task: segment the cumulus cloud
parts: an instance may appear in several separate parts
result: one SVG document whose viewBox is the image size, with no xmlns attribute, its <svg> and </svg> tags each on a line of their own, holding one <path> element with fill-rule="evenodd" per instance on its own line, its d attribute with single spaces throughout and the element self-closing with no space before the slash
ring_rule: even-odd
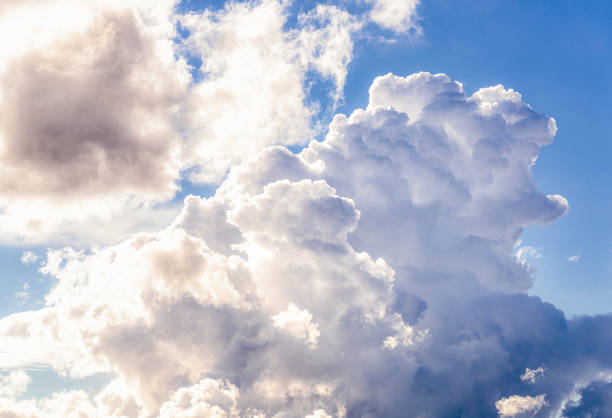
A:
<svg viewBox="0 0 612 418">
<path fill-rule="evenodd" d="M 514 395 L 507 398 L 502 398 L 496 402 L 496 406 L 501 417 L 513 417 L 519 415 L 528 413 L 532 416 L 539 412 L 546 403 L 545 395 L 539 395 L 535 397 Z"/>
<path fill-rule="evenodd" d="M 177 212 L 177 207 L 158 207 L 176 194 L 181 180 L 218 183 L 231 165 L 271 144 L 302 144 L 318 130 L 313 117 L 327 105 L 308 97 L 309 86 L 316 81 L 322 83 L 335 103 L 341 99 L 348 65 L 352 58 L 353 38 L 361 25 L 358 18 L 335 6 L 321 5 L 297 15 L 295 27 L 289 27 L 289 3 L 275 0 L 228 3 L 224 9 L 179 14 L 175 0 L 108 2 L 97 0 L 54 0 L 46 2 L 32 0 L 4 3 L 0 11 L 0 143 L 0 224 L 5 242 L 113 243 L 143 229 L 155 230 L 167 225 Z M 193 57 L 202 60 L 201 68 L 191 68 L 186 62 Z"/>
<path fill-rule="evenodd" d="M 0 415 L 4 417 L 17 418 L 38 418 L 42 417 L 49 418 L 76 417 L 134 417 L 139 416 L 140 408 L 130 396 L 128 388 L 118 380 L 114 380 L 104 390 L 92 399 L 84 390 L 78 390 L 64 391 L 55 393 L 50 396 L 36 400 L 17 400 L 4 397 L 0 398 Z"/>
<path fill-rule="evenodd" d="M 383 27 L 400 33 L 412 30 L 419 32 L 421 31 L 420 27 L 416 24 L 417 14 L 417 7 L 419 4 L 419 0 L 406 0 L 402 1 L 386 0 L 368 0 L 372 4 L 372 8 L 369 14 L 370 19 Z"/>
<path fill-rule="evenodd" d="M 0 124 L 2 175 L 0 179 L 3 198 L 28 197 L 50 197 L 58 199 L 74 197 L 89 197 L 111 192 L 128 193 L 135 189 L 140 193 L 153 196 L 167 196 L 174 191 L 176 137 L 172 128 L 173 109 L 188 80 L 180 61 L 176 61 L 168 38 L 173 32 L 160 33 L 167 22 L 154 22 L 152 18 L 164 18 L 146 13 L 144 7 L 102 7 L 92 0 L 78 5 L 53 0 L 42 6 L 33 6 L 26 2 L 0 16 L 3 28 L 3 39 L 15 39 L 25 47 L 17 51 L 13 48 L 4 49 L 2 70 L 0 75 L 2 116 Z M 28 24 L 20 21 L 20 16 L 27 20 Z"/>
<path fill-rule="evenodd" d="M 568 259 L 568 261 L 572 263 L 576 263 L 580 261 L 581 257 L 581 255 L 573 255 L 575 256 L 570 256 Z"/>
<path fill-rule="evenodd" d="M 233 385 L 209 379 L 205 379 L 200 382 L 187 388 L 181 388 L 174 394 L 173 398 L 162 405 L 159 416 L 163 418 L 202 417 L 238 417 L 237 402 L 239 391 L 237 387 Z"/>
<path fill-rule="evenodd" d="M 550 143 L 556 131 L 555 122 L 523 103 L 519 94 L 499 86 L 483 89 L 469 97 L 458 83 L 441 74 L 421 73 L 406 77 L 381 76 L 372 83 L 368 108 L 335 117 L 323 142 L 312 141 L 298 156 L 281 147 L 266 148 L 234 168 L 211 198 L 187 197 L 181 214 L 168 227 L 157 232 L 137 234 L 118 244 L 86 250 L 50 250 L 41 270 L 58 280 L 41 310 L 14 314 L 0 320 L 1 365 L 43 363 L 73 377 L 112 372 L 129 390 L 108 387 L 93 399 L 76 392 L 55 395 L 44 402 L 67 400 L 94 415 L 117 410 L 128 416 L 215 414 L 222 416 L 439 416 L 460 413 L 477 416 L 559 410 L 579 383 L 610 367 L 606 346 L 609 317 L 566 319 L 555 307 L 525 294 L 534 279 L 531 270 L 514 253 L 524 226 L 552 221 L 567 211 L 567 202 L 561 196 L 541 194 L 533 184 L 530 168 L 541 146 Z M 546 364 L 547 375 L 532 379 L 523 378 L 534 364 Z M 31 405 L 42 411 L 46 404 L 40 400 Z"/>
<path fill-rule="evenodd" d="M 0 397 L 11 398 L 15 398 L 24 393 L 27 389 L 32 380 L 30 376 L 26 372 L 22 370 L 15 370 L 1 377 L 0 378 Z"/>
</svg>

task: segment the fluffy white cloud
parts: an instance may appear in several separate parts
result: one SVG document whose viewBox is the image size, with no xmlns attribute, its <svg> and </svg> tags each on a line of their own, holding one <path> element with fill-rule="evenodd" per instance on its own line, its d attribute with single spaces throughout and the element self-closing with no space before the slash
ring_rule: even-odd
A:
<svg viewBox="0 0 612 418">
<path fill-rule="evenodd" d="M 210 379 L 205 379 L 194 385 L 186 388 L 181 388 L 174 394 L 172 399 L 163 404 L 159 413 L 160 418 L 183 418 L 210 417 L 221 418 L 238 417 L 237 402 L 239 391 L 237 387 L 233 385 Z"/>
<path fill-rule="evenodd" d="M 514 395 L 507 398 L 502 398 L 495 403 L 501 417 L 513 417 L 522 414 L 528 413 L 532 416 L 539 412 L 542 407 L 546 405 L 546 395 L 542 394 L 535 397 Z"/>
<path fill-rule="evenodd" d="M 317 324 L 312 322 L 312 315 L 306 310 L 301 310 L 296 306 L 294 304 L 290 303 L 285 311 L 280 312 L 272 317 L 272 319 L 276 328 L 283 329 L 293 335 L 297 338 L 302 339 L 313 349 L 317 348 L 320 333 Z"/>
<path fill-rule="evenodd" d="M 26 372 L 22 370 L 15 370 L 5 375 L 0 377 L 0 397 L 13 398 L 17 397 L 26 391 L 28 387 L 32 380 L 30 376 Z"/>
<path fill-rule="evenodd" d="M 21 259 L 20 259 L 23 264 L 31 264 L 35 263 L 38 259 L 38 256 L 34 253 L 30 251 L 24 251 L 22 254 Z"/>
<path fill-rule="evenodd" d="M 610 317 L 567 319 L 554 307 L 526 294 L 533 278 L 530 269 L 516 257 L 515 249 L 525 225 L 552 221 L 567 211 L 567 202 L 561 196 L 541 194 L 534 186 L 530 170 L 541 146 L 551 142 L 556 130 L 554 121 L 532 110 L 517 93 L 499 86 L 483 89 L 470 96 L 446 76 L 421 73 L 406 77 L 386 75 L 373 81 L 368 108 L 335 117 L 325 141 L 313 142 L 297 156 L 282 147 L 269 147 L 234 167 L 212 198 L 187 197 L 181 214 L 165 230 L 138 234 L 116 245 L 84 251 L 68 249 L 49 252 L 42 271 L 58 279 L 42 310 L 11 315 L 0 320 L 1 364 L 44 363 L 73 376 L 112 371 L 129 390 L 122 398 L 111 388 L 81 404 L 99 414 L 101 400 L 127 416 L 216 414 L 220 416 L 424 416 L 546 413 L 563 408 L 578 381 L 588 381 L 609 367 Z M 531 382 L 529 365 L 546 364 L 547 377 Z"/>
<path fill-rule="evenodd" d="M 419 4 L 419 0 L 404 0 L 400 1 L 392 0 L 368 0 L 372 5 L 372 9 L 369 14 L 370 19 L 380 25 L 381 27 L 390 29 L 397 32 L 406 32 L 410 30 L 415 30 L 420 33 L 420 27 L 416 24 L 417 14 L 417 7 Z"/>
<path fill-rule="evenodd" d="M 230 3 L 220 11 L 201 14 L 190 14 L 180 17 L 180 24 L 190 32 L 185 42 L 190 54 L 201 57 L 202 65 L 199 69 L 204 79 L 192 87 L 188 100 L 185 116 L 189 136 L 185 160 L 196 167 L 190 177 L 196 181 L 216 182 L 221 179 L 230 165 L 266 146 L 277 144 L 303 144 L 313 133 L 312 117 L 317 110 L 307 103 L 307 73 L 312 70 L 331 80 L 335 99 L 341 98 L 348 65 L 352 57 L 353 33 L 361 27 L 353 16 L 333 6 L 320 5 L 308 12 L 297 15 L 298 27 L 286 31 L 288 1 L 265 0 L 260 2 Z"/>
<path fill-rule="evenodd" d="M 114 380 L 92 400 L 88 394 L 81 390 L 64 391 L 55 393 L 49 397 L 33 400 L 16 400 L 5 397 L 0 397 L 0 416 L 10 418 L 42 418 L 85 417 L 137 417 L 140 413 L 140 408 L 129 394 L 129 390 L 122 381 Z"/>
<path fill-rule="evenodd" d="M 580 261 L 581 257 L 581 255 L 573 255 L 575 256 L 570 256 L 568 259 L 569 262 L 576 263 Z"/>
</svg>

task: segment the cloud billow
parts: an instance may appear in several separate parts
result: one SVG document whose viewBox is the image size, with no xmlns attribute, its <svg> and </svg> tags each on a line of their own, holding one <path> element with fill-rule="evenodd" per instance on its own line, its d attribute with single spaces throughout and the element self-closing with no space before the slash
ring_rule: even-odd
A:
<svg viewBox="0 0 612 418">
<path fill-rule="evenodd" d="M 532 183 L 531 168 L 541 147 L 551 142 L 556 132 L 555 122 L 522 102 L 520 94 L 499 86 L 482 89 L 468 97 L 460 84 L 441 74 L 418 73 L 404 78 L 388 74 L 373 81 L 368 108 L 335 117 L 323 142 L 314 141 L 297 155 L 280 146 L 266 148 L 234 168 L 212 198 L 189 196 L 174 223 L 159 232 L 137 234 L 118 244 L 86 252 L 67 249 L 51 252 L 42 270 L 58 279 L 43 310 L 14 314 L 0 320 L 0 340 L 11 354 L 1 358 L 5 366 L 40 361 L 74 377 L 109 371 L 117 378 L 93 399 L 74 391 L 34 402 L 7 398 L 0 402 L 0 411 L 35 410 L 53 417 L 49 404 L 55 402 L 90 415 L 165 416 L 497 416 L 550 416 L 558 412 L 570 416 L 607 405 L 610 336 L 610 316 L 567 318 L 552 305 L 526 294 L 533 280 L 533 270 L 516 256 L 515 247 L 525 226 L 552 221 L 567 212 L 567 203 L 562 196 L 541 194 Z"/>
</svg>

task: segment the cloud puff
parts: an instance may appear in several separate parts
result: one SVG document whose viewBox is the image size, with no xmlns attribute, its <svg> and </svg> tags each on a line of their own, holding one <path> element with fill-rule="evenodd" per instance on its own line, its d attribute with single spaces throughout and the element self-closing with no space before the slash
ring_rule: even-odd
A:
<svg viewBox="0 0 612 418">
<path fill-rule="evenodd" d="M 38 259 L 38 256 L 34 253 L 30 251 L 24 251 L 20 259 L 23 264 L 31 264 L 35 263 Z"/>
<path fill-rule="evenodd" d="M 524 373 L 520 376 L 521 381 L 528 382 L 533 384 L 537 382 L 544 374 L 545 372 L 545 368 L 541 367 L 536 368 L 538 369 L 532 369 L 526 368 Z"/>
<path fill-rule="evenodd" d="M 233 168 L 212 198 L 185 198 L 184 209 L 170 226 L 157 232 L 137 234 L 115 245 L 84 251 L 67 249 L 50 252 L 42 270 L 58 280 L 41 310 L 16 314 L 0 319 L 3 364 L 47 363 L 62 373 L 79 376 L 105 371 L 114 373 L 129 389 L 117 405 L 131 405 L 129 416 L 204 411 L 229 416 L 415 416 L 548 414 L 565 408 L 580 382 L 589 382 L 609 367 L 610 316 L 567 318 L 553 306 L 526 294 L 533 279 L 532 271 L 516 257 L 515 250 L 524 226 L 552 221 L 566 212 L 568 203 L 560 196 L 543 194 L 534 187 L 530 169 L 541 147 L 551 142 L 556 130 L 554 121 L 523 103 L 519 94 L 499 86 L 482 89 L 469 97 L 458 83 L 441 74 L 420 73 L 406 77 L 385 75 L 373 81 L 367 108 L 334 118 L 324 142 L 312 142 L 298 156 L 281 147 L 269 147 Z M 100 409 L 97 398 L 87 400 L 90 408 Z M 536 372 L 545 364 L 546 374 Z"/>
<path fill-rule="evenodd" d="M 416 10 L 420 0 L 407 0 L 403 1 L 385 0 L 368 0 L 372 4 L 372 8 L 369 14 L 369 18 L 374 22 L 384 28 L 390 29 L 396 32 L 406 32 L 410 30 L 415 30 L 420 33 L 420 28 L 416 23 L 417 14 Z"/>
<path fill-rule="evenodd" d="M 576 263 L 580 261 L 581 257 L 581 255 L 573 255 L 575 256 L 570 256 L 568 259 L 569 262 Z"/>
<path fill-rule="evenodd" d="M 32 380 L 28 374 L 22 370 L 15 370 L 1 377 L 0 378 L 0 397 L 15 398 L 24 393 L 27 389 Z"/>
<path fill-rule="evenodd" d="M 60 418 L 69 416 L 104 417 L 134 417 L 139 416 L 140 408 L 129 394 L 129 390 L 121 380 L 115 379 L 92 400 L 84 390 L 77 390 L 58 392 L 48 397 L 35 400 L 16 400 L 9 398 L 0 398 L 0 415 L 4 417 L 19 418 Z"/>
<path fill-rule="evenodd" d="M 539 412 L 542 407 L 546 405 L 545 395 L 539 395 L 535 397 L 514 395 L 507 398 L 503 398 L 496 402 L 496 406 L 501 417 L 511 417 L 527 413 L 530 413 L 532 416 Z"/>
</svg>

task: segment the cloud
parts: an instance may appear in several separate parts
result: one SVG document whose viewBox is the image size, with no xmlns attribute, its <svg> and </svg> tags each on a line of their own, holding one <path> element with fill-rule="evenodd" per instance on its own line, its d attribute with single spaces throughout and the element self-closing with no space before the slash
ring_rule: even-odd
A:
<svg viewBox="0 0 612 418">
<path fill-rule="evenodd" d="M 240 392 L 236 386 L 226 383 L 209 379 L 204 379 L 195 385 L 185 388 L 179 389 L 174 395 L 173 399 L 163 404 L 160 413 L 160 418 L 187 417 L 194 417 L 198 416 L 207 417 L 238 417 L 237 400 Z"/>
<path fill-rule="evenodd" d="M 38 256 L 34 253 L 30 251 L 24 251 L 20 259 L 23 264 L 31 264 L 35 263 L 38 259 Z"/>
<path fill-rule="evenodd" d="M 203 64 L 198 70 L 204 79 L 192 87 L 185 109 L 185 118 L 189 136 L 185 150 L 186 163 L 195 166 L 190 177 L 196 182 L 219 182 L 229 167 L 266 146 L 278 144 L 291 145 L 302 144 L 316 133 L 312 118 L 317 114 L 318 102 L 308 103 L 307 83 L 316 81 L 308 73 L 315 73 L 331 82 L 331 93 L 336 101 L 341 98 L 349 62 L 352 58 L 353 35 L 361 27 L 356 18 L 345 11 L 333 6 L 319 5 L 309 11 L 298 14 L 296 28 L 286 30 L 289 3 L 274 0 L 267 0 L 259 2 L 229 3 L 219 11 L 200 14 L 189 14 L 179 17 L 180 25 L 190 32 L 184 42 L 188 53 L 201 59 Z"/>
<path fill-rule="evenodd" d="M 537 382 L 544 374 L 545 372 L 545 368 L 543 367 L 539 367 L 536 369 L 532 369 L 526 368 L 524 373 L 520 377 L 521 381 L 526 382 L 532 383 L 533 384 Z"/>
<path fill-rule="evenodd" d="M 172 125 L 173 111 L 188 80 L 184 64 L 174 58 L 171 44 L 166 39 L 173 32 L 159 33 L 164 21 L 151 25 L 143 8 L 118 7 L 98 8 L 96 2 L 83 2 L 68 14 L 68 2 L 53 1 L 44 6 L 30 6 L 27 2 L 0 17 L 3 23 L 9 23 L 5 35 L 13 39 L 22 37 L 26 47 L 18 52 L 8 49 L 0 76 L 2 116 L 0 124 L 2 175 L 0 179 L 3 198 L 28 197 L 46 197 L 60 200 L 92 197 L 108 193 L 130 194 L 134 191 L 149 197 L 168 197 L 176 188 L 174 181 L 177 167 L 173 157 L 177 144 Z M 38 29 L 27 34 L 22 33 L 29 25 L 19 26 L 18 18 L 23 15 Z"/>
<path fill-rule="evenodd" d="M 193 181 L 219 183 L 231 165 L 271 144 L 302 144 L 319 130 L 312 117 L 325 110 L 327 99 L 311 99 L 308 92 L 313 83 L 320 83 L 334 104 L 341 99 L 348 65 L 352 58 L 353 38 L 361 26 L 358 18 L 337 7 L 321 5 L 296 16 L 296 27 L 289 27 L 289 3 L 271 0 L 227 4 L 223 10 L 181 14 L 176 10 L 176 0 L 106 2 L 99 0 L 54 0 L 46 2 L 32 0 L 6 3 L 0 10 L 0 36 L 3 40 L 0 56 L 0 186 L 0 225 L 5 232 L 1 240 L 11 243 L 69 243 L 74 245 L 115 243 L 137 231 L 158 229 L 168 224 L 178 210 L 168 203 L 188 176 Z M 198 69 L 186 64 L 198 59 L 204 64 Z"/>
<path fill-rule="evenodd" d="M 120 232 L 109 241 L 121 238 L 125 224 L 138 225 L 125 213 L 136 210 L 146 217 L 141 208 L 173 197 L 181 163 L 176 159 L 181 140 L 175 129 L 178 117 L 177 108 L 191 79 L 185 61 L 176 59 L 171 40 L 175 31 L 171 21 L 172 1 L 143 2 L 139 1 L 117 2 L 53 0 L 46 2 L 29 1 L 17 2 L 0 10 L 0 25 L 3 42 L 0 71 L 0 162 L 3 168 L 0 178 L 0 220 L 4 242 L 91 241 L 108 242 L 113 230 Z M 105 221 L 104 232 L 96 233 L 94 224 Z"/>
<path fill-rule="evenodd" d="M 568 259 L 568 261 L 572 263 L 576 263 L 580 261 L 581 257 L 581 255 L 573 255 L 575 256 L 570 256 Z"/>
<path fill-rule="evenodd" d="M 28 283 L 24 283 L 21 290 L 15 293 L 14 297 L 18 299 L 25 300 L 30 298 L 30 286 Z"/>
<path fill-rule="evenodd" d="M 514 395 L 507 398 L 503 398 L 496 402 L 496 406 L 501 417 L 511 417 L 526 413 L 530 413 L 532 416 L 539 412 L 546 403 L 545 395 L 539 395 L 535 397 Z"/>
<path fill-rule="evenodd" d="M 584 417 L 605 416 L 612 407 L 612 383 L 607 379 L 593 381 L 578 391 L 579 399 L 568 402 L 562 412 L 564 417 Z"/>
<path fill-rule="evenodd" d="M 413 30 L 420 34 L 421 29 L 416 22 L 418 16 L 416 10 L 420 0 L 407 0 L 403 1 L 385 0 L 368 0 L 372 4 L 372 8 L 369 14 L 370 19 L 382 27 L 401 33 Z"/>
<path fill-rule="evenodd" d="M 294 304 L 290 303 L 285 311 L 280 312 L 272 317 L 275 328 L 284 329 L 295 337 L 306 341 L 312 349 L 316 349 L 317 347 L 320 334 L 317 323 L 312 323 L 312 315 L 306 310 L 301 310 L 296 306 Z"/>
<path fill-rule="evenodd" d="M 138 417 L 141 409 L 129 395 L 129 390 L 121 380 L 114 380 L 100 393 L 92 399 L 85 391 L 81 390 L 64 391 L 55 393 L 50 396 L 36 400 L 16 400 L 9 398 L 0 398 L 0 415 L 4 417 L 19 418 L 58 418 L 70 416 L 105 417 L 117 417 L 121 416 L 128 417 Z"/>
<path fill-rule="evenodd" d="M 30 376 L 26 372 L 22 370 L 16 370 L 12 371 L 6 375 L 0 377 L 0 397 L 4 397 L 13 399 L 24 393 L 27 389 L 32 380 Z"/>
<path fill-rule="evenodd" d="M 541 147 L 551 142 L 556 131 L 555 122 L 524 103 L 518 93 L 499 86 L 481 89 L 469 97 L 458 83 L 441 74 L 418 73 L 404 78 L 388 74 L 373 81 L 368 107 L 335 117 L 323 142 L 313 141 L 297 155 L 280 146 L 266 148 L 233 167 L 212 198 L 187 197 L 181 214 L 168 226 L 156 232 L 136 234 L 117 244 L 85 250 L 66 249 L 50 251 L 42 268 L 57 281 L 43 309 L 10 315 L 0 320 L 1 363 L 5 365 L 44 363 L 72 377 L 112 371 L 127 389 L 124 397 L 104 396 L 129 409 L 128 416 L 208 412 L 231 416 L 416 416 L 548 414 L 571 406 L 578 387 L 610 369 L 610 316 L 567 318 L 553 306 L 526 294 L 534 278 L 530 269 L 516 257 L 515 250 L 524 226 L 552 221 L 567 212 L 567 202 L 560 196 L 543 194 L 535 188 L 530 169 Z M 99 414 L 99 396 L 89 400 L 75 392 L 56 399 L 83 399 L 83 405 Z"/>
</svg>

